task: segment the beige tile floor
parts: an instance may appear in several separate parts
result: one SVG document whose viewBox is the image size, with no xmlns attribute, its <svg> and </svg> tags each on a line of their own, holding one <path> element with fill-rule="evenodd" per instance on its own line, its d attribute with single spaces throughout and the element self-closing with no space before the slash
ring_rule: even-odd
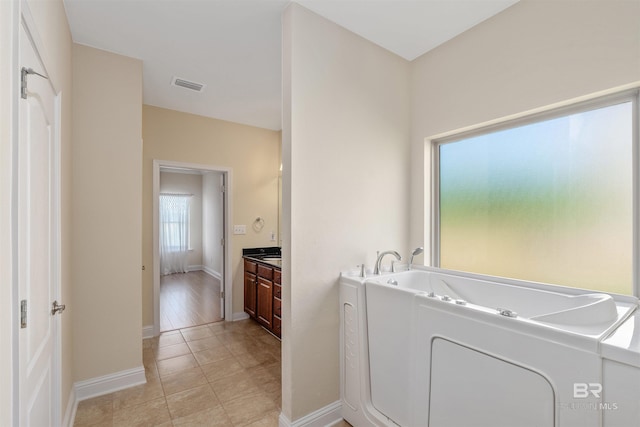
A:
<svg viewBox="0 0 640 427">
<path fill-rule="evenodd" d="M 235 322 L 221 322 L 163 333 L 160 337 L 143 341 L 143 359 L 147 380 L 146 384 L 79 402 L 74 426 L 107 426 L 111 427 L 128 426 L 230 426 L 277 427 L 281 405 L 281 361 L 280 342 L 251 320 Z M 336 426 L 350 426 L 345 421 Z"/>
<path fill-rule="evenodd" d="M 158 338 L 143 340 L 143 358 L 147 380 L 146 384 L 80 402 L 75 419 L 75 426 L 262 426 L 277 426 L 281 400 L 280 363 L 280 342 L 251 320 L 230 323 L 222 322 L 164 333 Z"/>
</svg>

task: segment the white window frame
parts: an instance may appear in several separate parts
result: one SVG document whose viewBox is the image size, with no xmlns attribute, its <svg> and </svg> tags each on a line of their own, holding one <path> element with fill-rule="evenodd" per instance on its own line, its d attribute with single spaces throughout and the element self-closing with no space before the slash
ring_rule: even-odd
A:
<svg viewBox="0 0 640 427">
<path fill-rule="evenodd" d="M 583 112 L 617 104 L 623 102 L 632 102 L 632 205 L 632 231 L 633 235 L 632 254 L 632 295 L 640 297 L 640 146 L 640 113 L 639 109 L 640 99 L 640 87 L 637 85 L 609 91 L 528 112 L 518 115 L 439 135 L 426 139 L 426 150 L 430 150 L 430 178 L 431 184 L 428 188 L 431 194 L 430 201 L 430 220 L 431 266 L 440 267 L 440 237 L 439 150 L 441 145 L 502 130 L 514 128 L 569 115 Z M 468 272 L 475 274 L 483 275 L 478 272 Z"/>
</svg>

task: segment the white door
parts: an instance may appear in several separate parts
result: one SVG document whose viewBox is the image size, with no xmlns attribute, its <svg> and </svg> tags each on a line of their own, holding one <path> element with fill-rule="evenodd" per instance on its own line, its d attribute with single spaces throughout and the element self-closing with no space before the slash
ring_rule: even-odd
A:
<svg viewBox="0 0 640 427">
<path fill-rule="evenodd" d="M 47 74 L 23 21 L 20 28 L 19 43 L 19 61 L 27 86 L 19 101 L 19 139 L 17 173 L 17 213 L 14 224 L 18 239 L 16 255 L 20 305 L 26 304 L 26 323 L 21 321 L 19 336 L 19 425 L 24 426 L 55 426 L 60 424 L 59 407 L 59 367 L 57 363 L 59 315 L 52 315 L 52 303 L 57 298 L 59 270 L 59 226 L 58 141 L 59 127 L 58 100 L 49 80 L 34 73 Z"/>
</svg>

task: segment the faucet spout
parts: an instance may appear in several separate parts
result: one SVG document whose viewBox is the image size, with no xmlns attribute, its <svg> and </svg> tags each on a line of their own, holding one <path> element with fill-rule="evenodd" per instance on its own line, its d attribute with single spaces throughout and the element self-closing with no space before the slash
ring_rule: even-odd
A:
<svg viewBox="0 0 640 427">
<path fill-rule="evenodd" d="M 384 256 L 389 255 L 393 255 L 399 261 L 402 259 L 400 254 L 396 251 L 385 251 L 381 253 L 380 253 L 376 261 L 373 275 L 378 275 L 380 274 L 381 264 L 384 257 Z"/>
</svg>

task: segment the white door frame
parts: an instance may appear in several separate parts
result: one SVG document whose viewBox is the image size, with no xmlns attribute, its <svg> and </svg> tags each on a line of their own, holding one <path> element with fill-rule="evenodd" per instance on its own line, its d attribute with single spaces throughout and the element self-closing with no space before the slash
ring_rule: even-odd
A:
<svg viewBox="0 0 640 427">
<path fill-rule="evenodd" d="M 14 248 L 14 231 L 13 227 L 14 203 L 14 179 L 16 166 L 15 151 L 17 144 L 19 87 L 16 83 L 18 79 L 18 69 L 19 59 L 18 40 L 20 16 L 18 2 L 0 2 L 0 40 L 3 54 L 0 58 L 0 72 L 4 77 L 0 82 L 2 86 L 0 100 L 3 113 L 0 118 L 0 281 L 0 425 L 16 425 L 18 420 L 17 416 L 18 374 L 19 368 L 17 364 L 19 313 L 17 302 L 17 283 L 14 279 L 15 272 L 13 256 Z M 9 55 L 4 55 L 8 48 Z"/>
<path fill-rule="evenodd" d="M 232 272 L 232 244 L 229 233 L 228 223 L 232 217 L 231 195 L 232 191 L 232 169 L 227 167 L 153 159 L 153 284 L 154 306 L 154 336 L 158 336 L 160 332 L 160 270 L 159 239 L 159 215 L 160 169 L 164 167 L 199 170 L 224 173 L 225 177 L 226 188 L 223 194 L 225 214 L 223 237 L 225 242 L 224 249 L 224 288 L 225 320 L 233 321 L 232 300 L 233 291 Z"/>
<path fill-rule="evenodd" d="M 18 283 L 15 279 L 16 272 L 14 256 L 15 248 L 14 244 L 16 231 L 14 225 L 15 210 L 17 205 L 15 196 L 17 164 L 16 151 L 19 138 L 19 84 L 19 45 L 20 9 L 17 1 L 6 2 L 0 1 L 0 29 L 3 55 L 0 59 L 1 67 L 0 72 L 4 77 L 0 83 L 2 87 L 0 99 L 3 113 L 0 117 L 0 189 L 0 347 L 0 425 L 17 425 L 19 411 L 18 400 L 19 392 L 18 383 L 19 373 L 18 356 L 19 305 L 18 300 Z M 4 56 L 8 48 L 9 55 Z"/>
</svg>

